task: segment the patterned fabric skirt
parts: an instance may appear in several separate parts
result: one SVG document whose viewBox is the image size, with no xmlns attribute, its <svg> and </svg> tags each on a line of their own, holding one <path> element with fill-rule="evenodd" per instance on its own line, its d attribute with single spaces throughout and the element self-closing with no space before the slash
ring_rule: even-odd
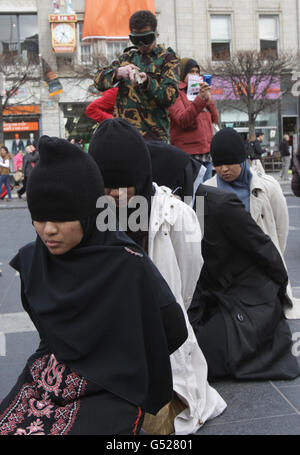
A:
<svg viewBox="0 0 300 455">
<path fill-rule="evenodd" d="M 141 409 L 103 389 L 80 376 L 65 365 L 57 361 L 54 355 L 48 352 L 37 351 L 28 361 L 15 386 L 4 400 L 0 403 L 0 435 L 118 435 L 139 434 L 145 413 Z"/>
</svg>

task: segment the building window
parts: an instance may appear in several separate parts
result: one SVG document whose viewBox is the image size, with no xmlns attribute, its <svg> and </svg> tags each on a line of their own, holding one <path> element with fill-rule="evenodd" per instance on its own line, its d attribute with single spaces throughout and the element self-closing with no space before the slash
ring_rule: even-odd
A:
<svg viewBox="0 0 300 455">
<path fill-rule="evenodd" d="M 78 40 L 78 60 L 83 64 L 88 64 L 92 62 L 92 46 L 90 42 L 86 41 L 82 41 L 83 26 L 83 22 L 78 22 L 77 31 L 78 37 L 77 42 Z"/>
<path fill-rule="evenodd" d="M 278 43 L 279 39 L 278 24 L 278 16 L 274 16 L 261 15 L 259 18 L 259 30 L 260 46 L 260 50 L 263 55 L 274 58 L 278 58 Z"/>
<path fill-rule="evenodd" d="M 106 56 L 109 63 L 109 64 L 115 59 L 122 55 L 125 48 L 128 47 L 128 41 L 113 41 L 109 40 L 107 41 L 106 42 Z"/>
<path fill-rule="evenodd" d="M 31 63 L 39 63 L 38 27 L 37 22 L 37 15 L 33 14 L 0 14 L 0 54 L 10 59 L 12 59 L 18 56 L 22 56 Z"/>
<path fill-rule="evenodd" d="M 211 15 L 211 37 L 212 59 L 214 61 L 222 61 L 229 60 L 231 55 L 231 15 Z"/>
</svg>

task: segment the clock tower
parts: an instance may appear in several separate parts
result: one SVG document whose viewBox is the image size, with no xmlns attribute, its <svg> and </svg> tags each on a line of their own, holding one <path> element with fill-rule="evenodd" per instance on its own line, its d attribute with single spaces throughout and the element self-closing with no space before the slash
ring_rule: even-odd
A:
<svg viewBox="0 0 300 455">
<path fill-rule="evenodd" d="M 76 26 L 77 18 L 76 14 L 61 14 L 49 14 L 49 20 L 51 29 L 52 49 L 54 53 L 61 54 L 71 54 L 75 52 L 76 48 Z"/>
</svg>

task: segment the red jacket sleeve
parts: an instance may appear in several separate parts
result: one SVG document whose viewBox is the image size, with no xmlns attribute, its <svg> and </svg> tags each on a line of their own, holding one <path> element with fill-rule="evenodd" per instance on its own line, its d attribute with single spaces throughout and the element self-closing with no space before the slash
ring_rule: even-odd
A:
<svg viewBox="0 0 300 455">
<path fill-rule="evenodd" d="M 175 103 L 169 108 L 169 113 L 171 120 L 175 122 L 181 129 L 188 129 L 186 130 L 197 128 L 197 116 L 207 105 L 206 101 L 203 100 L 197 96 L 193 102 L 188 103 L 188 105 L 185 105 L 182 99 L 182 95 L 177 98 Z"/>
<path fill-rule="evenodd" d="M 104 92 L 102 96 L 94 101 L 86 108 L 85 113 L 88 117 L 100 123 L 101 122 L 106 119 L 113 118 L 113 112 L 117 94 L 119 88 L 115 87 Z"/>
<path fill-rule="evenodd" d="M 212 99 L 211 99 L 210 103 L 206 106 L 209 111 L 210 111 L 212 119 L 212 123 L 217 124 L 218 124 L 219 120 L 218 113 L 217 109 Z"/>
</svg>

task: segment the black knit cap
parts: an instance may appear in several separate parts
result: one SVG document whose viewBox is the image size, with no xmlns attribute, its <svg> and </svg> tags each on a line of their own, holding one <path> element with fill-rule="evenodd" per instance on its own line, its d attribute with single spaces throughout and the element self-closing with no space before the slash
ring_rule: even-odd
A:
<svg viewBox="0 0 300 455">
<path fill-rule="evenodd" d="M 150 154 L 142 135 L 128 122 L 124 119 L 120 118 L 112 118 L 102 122 L 96 131 L 91 140 L 88 153 L 93 157 L 98 165 L 104 180 L 105 187 L 112 188 L 130 187 L 133 186 L 137 188 L 139 195 L 145 195 L 149 192 L 146 187 L 152 186 L 152 171 Z"/>
<path fill-rule="evenodd" d="M 77 147 L 66 140 L 55 137 L 42 136 L 39 141 L 38 146 L 40 159 L 32 171 L 28 180 L 27 189 L 27 197 L 28 207 L 33 221 L 69 221 L 82 220 L 96 212 L 96 202 L 99 197 L 104 194 L 104 186 L 102 176 L 93 159 Z"/>
<path fill-rule="evenodd" d="M 183 83 L 186 76 L 191 70 L 192 68 L 197 67 L 199 68 L 199 73 L 200 71 L 200 67 L 198 63 L 194 59 L 188 58 L 182 58 L 180 62 L 180 79 Z"/>
<path fill-rule="evenodd" d="M 210 150 L 213 163 L 214 167 L 224 165 L 239 164 L 246 160 L 246 156 L 245 147 L 242 138 L 239 133 L 232 128 L 225 128 L 216 133 L 212 140 Z"/>
</svg>

